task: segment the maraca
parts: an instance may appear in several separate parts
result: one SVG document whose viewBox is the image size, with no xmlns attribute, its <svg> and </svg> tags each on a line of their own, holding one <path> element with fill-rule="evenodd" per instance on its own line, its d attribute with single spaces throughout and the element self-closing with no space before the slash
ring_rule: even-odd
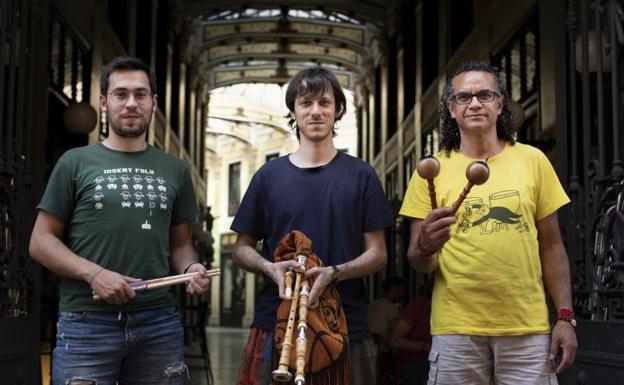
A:
<svg viewBox="0 0 624 385">
<path fill-rule="evenodd" d="M 431 204 L 432 209 L 437 208 L 435 187 L 433 179 L 439 174 L 440 168 L 440 164 L 438 160 L 433 156 L 429 155 L 423 157 L 417 162 L 416 169 L 420 177 L 427 180 L 429 189 L 429 193 Z"/>
<path fill-rule="evenodd" d="M 459 197 L 453 205 L 452 208 L 452 215 L 455 215 L 458 209 L 465 199 L 470 191 L 473 185 L 480 185 L 484 183 L 488 180 L 490 172 L 488 165 L 482 161 L 475 161 L 468 165 L 466 172 L 466 177 L 468 181 L 467 185 L 464 188 Z"/>
</svg>

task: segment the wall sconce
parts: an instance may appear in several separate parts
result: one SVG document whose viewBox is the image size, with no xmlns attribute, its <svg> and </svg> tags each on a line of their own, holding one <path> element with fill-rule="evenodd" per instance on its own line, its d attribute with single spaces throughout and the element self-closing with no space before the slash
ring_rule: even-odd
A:
<svg viewBox="0 0 624 385">
<path fill-rule="evenodd" d="M 595 73 L 598 69 L 598 49 L 602 54 L 602 72 L 610 72 L 611 68 L 611 64 L 610 55 L 607 55 L 602 47 L 598 48 L 597 45 L 597 32 L 591 29 L 588 33 L 588 72 Z M 583 66 L 582 36 L 579 32 L 575 43 L 576 59 L 576 69 L 578 72 L 582 72 Z M 605 43 L 605 38 L 603 34 L 601 41 L 604 48 Z"/>
<path fill-rule="evenodd" d="M 98 120 L 96 111 L 90 104 L 83 102 L 79 103 L 73 103 L 67 106 L 63 115 L 63 120 L 66 130 L 72 133 L 88 134 L 95 128 Z"/>
</svg>

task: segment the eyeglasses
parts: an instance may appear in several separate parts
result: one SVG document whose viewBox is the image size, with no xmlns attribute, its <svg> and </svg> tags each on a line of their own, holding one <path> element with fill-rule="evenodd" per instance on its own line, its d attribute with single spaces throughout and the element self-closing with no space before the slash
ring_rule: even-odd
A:
<svg viewBox="0 0 624 385">
<path fill-rule="evenodd" d="M 109 95 L 111 96 L 112 100 L 118 103 L 125 103 L 128 101 L 131 94 L 133 95 L 135 101 L 139 104 L 145 103 L 151 96 L 151 92 L 146 89 L 138 89 L 131 91 L 124 89 L 114 89 Z"/>
<path fill-rule="evenodd" d="M 487 90 L 483 90 L 473 94 L 465 92 L 461 92 L 453 95 L 451 99 L 456 103 L 460 105 L 465 105 L 470 104 L 475 96 L 476 96 L 479 101 L 483 103 L 492 102 L 495 98 L 501 96 L 496 92 Z"/>
</svg>

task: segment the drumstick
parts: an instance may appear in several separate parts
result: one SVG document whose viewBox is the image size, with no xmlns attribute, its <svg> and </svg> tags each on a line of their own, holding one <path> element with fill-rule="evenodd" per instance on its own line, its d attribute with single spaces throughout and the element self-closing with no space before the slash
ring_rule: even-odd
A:
<svg viewBox="0 0 624 385">
<path fill-rule="evenodd" d="M 486 162 L 480 161 L 475 161 L 468 165 L 466 172 L 466 176 L 468 180 L 467 184 L 464 188 L 459 197 L 453 205 L 452 208 L 452 215 L 454 216 L 464 200 L 467 196 L 474 184 L 475 185 L 480 185 L 484 183 L 488 180 L 490 171 L 488 166 Z"/>
<path fill-rule="evenodd" d="M 195 272 L 165 277 L 142 281 L 132 282 L 128 284 L 137 292 L 140 292 L 178 284 L 187 282 L 193 279 L 194 277 L 199 275 L 204 278 L 209 278 L 220 274 L 220 268 L 208 270 L 204 273 Z M 100 296 L 94 293 L 92 298 L 95 300 L 101 300 Z"/>
<path fill-rule="evenodd" d="M 299 255 L 296 260 L 301 267 L 296 270 L 295 283 L 289 316 L 281 351 L 278 368 L 272 372 L 272 376 L 275 381 L 282 382 L 289 382 L 292 378 L 292 374 L 289 372 L 290 352 L 292 345 L 292 338 L 295 318 L 299 296 L 299 289 L 301 284 L 301 280 L 305 267 L 305 262 L 307 257 L 303 255 Z"/>
<path fill-rule="evenodd" d="M 307 325 L 307 314 L 309 291 L 309 285 L 307 279 L 301 283 L 301 289 L 299 297 L 299 312 L 298 335 L 296 342 L 296 362 L 295 385 L 305 385 L 305 364 L 307 341 L 306 337 Z"/>
<path fill-rule="evenodd" d="M 434 178 L 439 174 L 440 170 L 440 164 L 438 160 L 434 156 L 428 155 L 421 158 L 417 163 L 416 168 L 417 172 L 421 178 L 426 179 L 428 183 L 429 193 L 431 204 L 432 210 L 437 208 L 436 192 L 435 191 Z"/>
</svg>

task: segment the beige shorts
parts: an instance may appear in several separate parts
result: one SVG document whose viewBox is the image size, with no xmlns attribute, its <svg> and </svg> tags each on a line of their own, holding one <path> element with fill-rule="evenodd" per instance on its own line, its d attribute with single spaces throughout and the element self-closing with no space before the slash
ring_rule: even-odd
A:
<svg viewBox="0 0 624 385">
<path fill-rule="evenodd" d="M 429 357 L 430 367 L 428 385 L 558 385 L 556 375 L 550 368 L 548 357 L 550 335 L 498 336 L 444 335 L 435 335 L 432 341 L 432 346 Z"/>
</svg>

